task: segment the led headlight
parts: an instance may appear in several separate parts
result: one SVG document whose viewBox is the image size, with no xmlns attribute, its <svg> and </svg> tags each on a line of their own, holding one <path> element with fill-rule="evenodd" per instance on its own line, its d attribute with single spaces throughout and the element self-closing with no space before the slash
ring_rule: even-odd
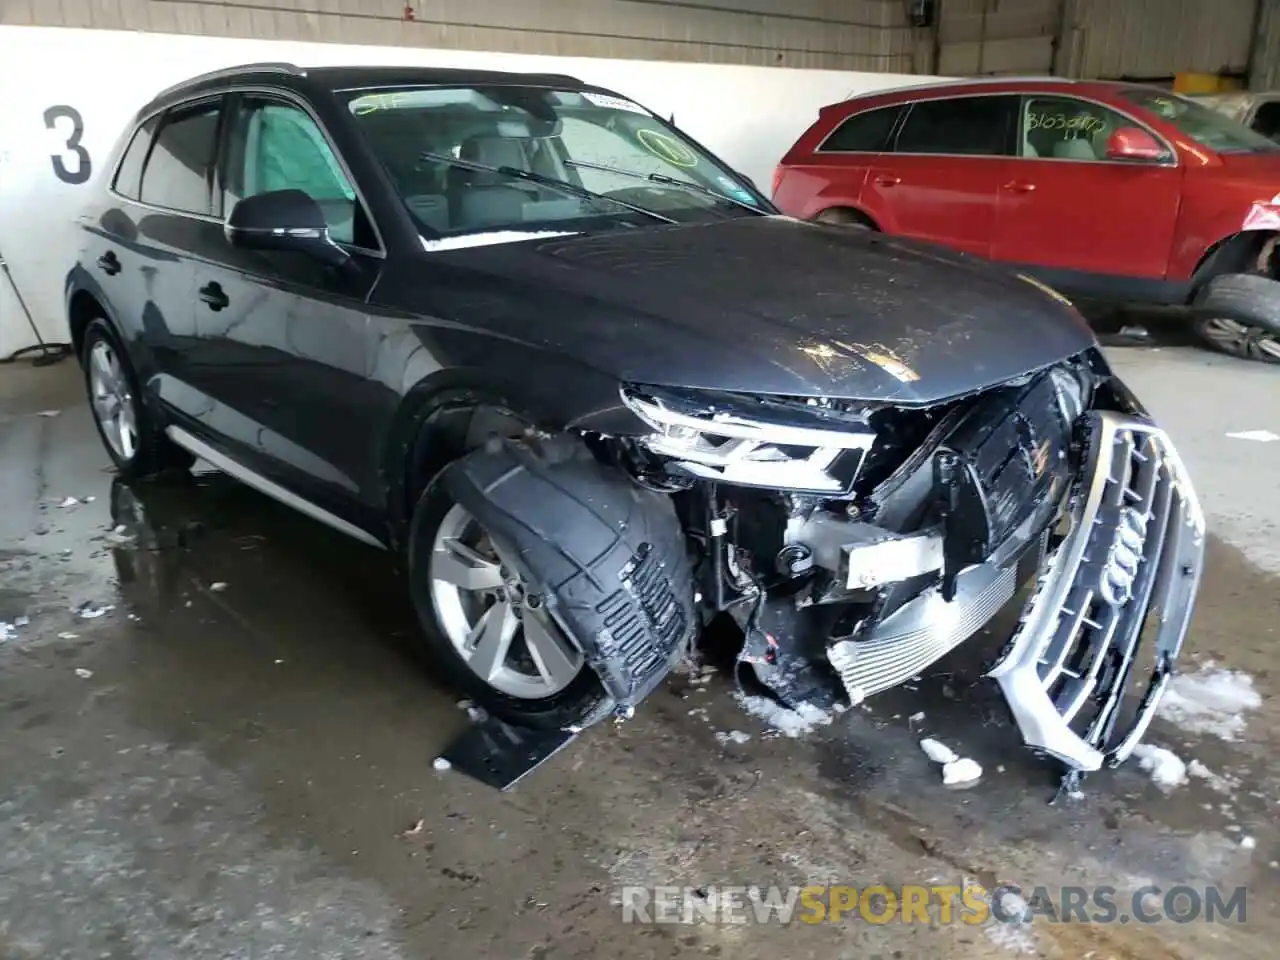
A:
<svg viewBox="0 0 1280 960">
<path fill-rule="evenodd" d="M 861 460 L 876 438 L 874 433 L 793 422 L 803 419 L 799 414 L 787 419 L 757 419 L 742 411 L 739 403 L 732 409 L 719 409 L 713 404 L 699 404 L 625 387 L 620 393 L 627 408 L 655 431 L 639 439 L 650 452 L 669 459 L 668 467 L 673 471 L 725 483 L 840 495 L 849 491 Z"/>
</svg>

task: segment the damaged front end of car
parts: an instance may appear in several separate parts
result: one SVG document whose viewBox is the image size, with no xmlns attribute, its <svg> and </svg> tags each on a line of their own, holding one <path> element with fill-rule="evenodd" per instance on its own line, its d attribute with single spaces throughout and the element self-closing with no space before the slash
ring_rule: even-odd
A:
<svg viewBox="0 0 1280 960">
<path fill-rule="evenodd" d="M 727 611 L 744 629 L 739 667 L 786 705 L 809 701 L 836 690 L 856 704 L 917 675 L 979 631 L 1031 586 L 1018 626 L 989 672 L 998 683 L 1027 745 L 1063 763 L 1071 776 L 1122 762 L 1141 738 L 1165 689 L 1190 619 L 1203 562 L 1203 513 L 1174 446 L 1093 351 L 1001 384 L 933 405 L 916 407 L 830 398 L 761 397 L 628 384 L 622 391 L 624 404 L 645 427 L 633 436 L 588 437 L 596 453 L 649 491 L 670 495 L 692 551 L 694 586 L 704 621 Z"/>
</svg>

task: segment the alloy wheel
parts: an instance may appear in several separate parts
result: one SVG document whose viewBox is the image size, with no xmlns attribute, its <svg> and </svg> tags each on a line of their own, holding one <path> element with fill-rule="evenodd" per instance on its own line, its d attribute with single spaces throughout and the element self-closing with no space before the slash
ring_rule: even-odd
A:
<svg viewBox="0 0 1280 960">
<path fill-rule="evenodd" d="M 100 340 L 93 345 L 89 360 L 90 399 L 95 417 L 107 442 L 115 454 L 123 461 L 131 461 L 138 450 L 137 417 L 130 385 L 119 358 L 111 344 L 104 340 Z"/>
<path fill-rule="evenodd" d="M 1202 334 L 1221 349 L 1236 356 L 1252 359 L 1280 363 L 1280 337 L 1260 328 L 1251 326 L 1229 318 L 1209 318 L 1202 321 L 1200 325 Z"/>
<path fill-rule="evenodd" d="M 445 514 L 433 540 L 428 572 L 432 600 L 441 629 L 468 668 L 496 691 L 524 700 L 548 698 L 567 688 L 580 672 L 584 658 L 550 616 L 536 587 L 526 583 L 473 516 L 460 505 L 454 505 Z"/>
</svg>

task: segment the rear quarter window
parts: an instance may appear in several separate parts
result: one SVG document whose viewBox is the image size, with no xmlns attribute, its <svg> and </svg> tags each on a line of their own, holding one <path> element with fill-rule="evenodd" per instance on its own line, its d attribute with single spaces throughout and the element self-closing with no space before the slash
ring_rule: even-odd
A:
<svg viewBox="0 0 1280 960">
<path fill-rule="evenodd" d="M 148 120 L 137 129 L 122 157 L 112 183 L 112 189 L 123 197 L 134 200 L 138 200 L 142 172 L 155 130 L 159 120 L 158 116 Z"/>
<path fill-rule="evenodd" d="M 880 152 L 886 149 L 890 137 L 904 108 L 901 104 L 859 112 L 847 118 L 819 145 L 818 152 L 825 153 L 858 152 Z"/>
</svg>

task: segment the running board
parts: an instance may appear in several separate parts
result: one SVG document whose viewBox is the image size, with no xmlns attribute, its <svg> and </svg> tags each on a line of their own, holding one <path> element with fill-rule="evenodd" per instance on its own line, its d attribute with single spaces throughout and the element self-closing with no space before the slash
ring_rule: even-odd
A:
<svg viewBox="0 0 1280 960">
<path fill-rule="evenodd" d="M 180 427 L 170 425 L 165 432 L 171 441 L 195 456 L 250 487 L 292 509 L 324 524 L 337 531 L 366 544 L 385 550 L 387 546 L 369 533 L 290 491 L 224 454 Z"/>
</svg>

